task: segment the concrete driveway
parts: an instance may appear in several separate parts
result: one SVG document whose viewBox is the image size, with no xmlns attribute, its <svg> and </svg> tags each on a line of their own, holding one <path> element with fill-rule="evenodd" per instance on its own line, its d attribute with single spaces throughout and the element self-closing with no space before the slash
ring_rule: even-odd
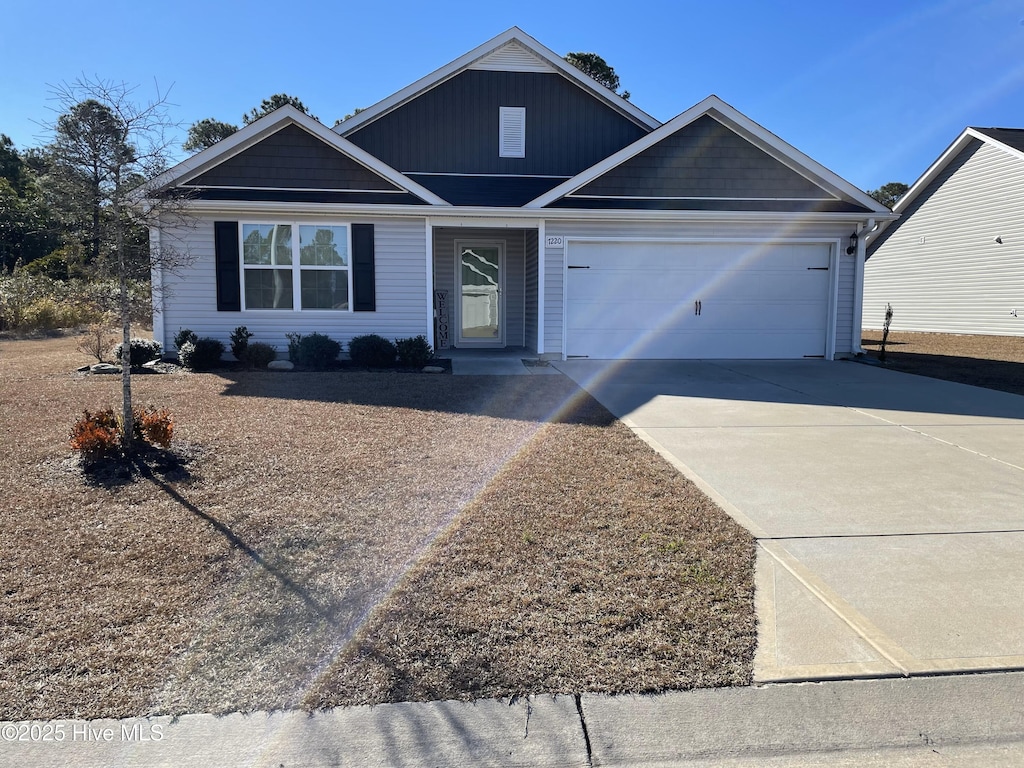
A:
<svg viewBox="0 0 1024 768">
<path fill-rule="evenodd" d="M 1024 397 L 904 374 L 850 362 L 796 361 L 638 361 L 623 363 L 575 360 L 556 364 L 686 474 L 758 538 L 757 589 L 759 640 L 754 676 L 759 682 L 1024 668 Z"/>
</svg>

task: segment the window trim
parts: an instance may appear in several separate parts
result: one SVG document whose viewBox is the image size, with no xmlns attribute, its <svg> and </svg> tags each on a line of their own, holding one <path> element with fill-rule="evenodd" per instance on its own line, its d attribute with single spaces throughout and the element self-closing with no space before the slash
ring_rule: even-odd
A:
<svg viewBox="0 0 1024 768">
<path fill-rule="evenodd" d="M 294 220 L 252 219 L 238 221 L 238 237 L 239 283 L 241 311 L 256 312 L 266 312 L 278 315 L 284 312 L 327 313 L 334 315 L 341 313 L 350 313 L 354 312 L 353 279 L 352 221 L 308 221 Z M 245 263 L 244 226 L 266 226 L 268 225 L 278 226 L 287 225 L 292 228 L 292 263 L 288 265 L 262 265 Z M 292 308 L 248 307 L 246 301 L 245 279 L 246 269 L 290 269 L 292 274 L 292 290 L 293 304 Z M 346 263 L 344 267 L 325 265 L 301 265 L 300 240 L 300 230 L 301 226 L 332 227 L 346 227 Z M 311 271 L 345 271 L 347 275 L 347 305 L 346 309 L 306 308 L 302 306 L 302 270 Z"/>
</svg>

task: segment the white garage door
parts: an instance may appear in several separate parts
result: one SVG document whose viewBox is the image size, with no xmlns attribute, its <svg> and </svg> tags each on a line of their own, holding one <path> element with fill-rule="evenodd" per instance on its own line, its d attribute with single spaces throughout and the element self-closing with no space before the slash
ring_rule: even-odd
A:
<svg viewBox="0 0 1024 768">
<path fill-rule="evenodd" d="M 830 272 L 830 245 L 821 243 L 771 244 L 745 243 L 594 242 L 576 241 L 567 244 L 566 355 L 602 359 L 762 358 L 824 357 L 829 316 Z"/>
</svg>

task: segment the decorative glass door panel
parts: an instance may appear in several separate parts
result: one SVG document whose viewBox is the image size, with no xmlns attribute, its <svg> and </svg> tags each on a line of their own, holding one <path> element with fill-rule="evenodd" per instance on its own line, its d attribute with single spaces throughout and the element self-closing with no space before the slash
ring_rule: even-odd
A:
<svg viewBox="0 0 1024 768">
<path fill-rule="evenodd" d="M 458 243 L 457 248 L 460 291 L 460 314 L 459 341 L 467 345 L 500 346 L 503 342 L 502 323 L 501 276 L 502 247 L 500 243 Z"/>
</svg>

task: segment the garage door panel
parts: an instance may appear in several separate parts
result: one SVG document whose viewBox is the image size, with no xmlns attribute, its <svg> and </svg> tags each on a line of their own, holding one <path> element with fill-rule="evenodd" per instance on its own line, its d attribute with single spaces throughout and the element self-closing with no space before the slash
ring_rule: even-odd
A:
<svg viewBox="0 0 1024 768">
<path fill-rule="evenodd" d="M 830 246 L 826 244 L 625 242 L 570 243 L 568 265 L 582 267 L 567 272 L 566 354 L 599 358 L 787 358 L 825 355 L 830 288 Z"/>
<path fill-rule="evenodd" d="M 638 312 L 633 305 L 622 303 L 608 303 L 596 301 L 580 302 L 573 301 L 566 307 L 566 325 L 568 329 L 577 331 L 591 329 L 601 331 L 634 331 L 652 328 L 677 327 L 692 327 L 698 320 L 691 305 L 687 307 L 674 302 L 649 302 L 645 303 L 643 312 Z"/>
</svg>

